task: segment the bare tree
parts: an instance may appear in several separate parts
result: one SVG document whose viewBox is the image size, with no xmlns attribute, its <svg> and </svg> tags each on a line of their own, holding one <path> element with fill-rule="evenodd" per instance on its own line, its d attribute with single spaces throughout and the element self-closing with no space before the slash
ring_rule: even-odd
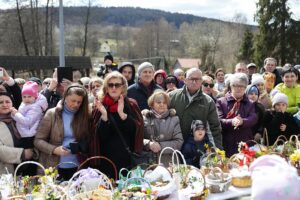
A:
<svg viewBox="0 0 300 200">
<path fill-rule="evenodd" d="M 17 14 L 19 25 L 20 30 L 22 38 L 23 45 L 24 45 L 25 53 L 28 57 L 30 55 L 27 42 L 25 35 L 25 33 L 22 21 L 21 13 L 19 4 L 19 0 L 16 0 L 16 6 Z"/>
</svg>

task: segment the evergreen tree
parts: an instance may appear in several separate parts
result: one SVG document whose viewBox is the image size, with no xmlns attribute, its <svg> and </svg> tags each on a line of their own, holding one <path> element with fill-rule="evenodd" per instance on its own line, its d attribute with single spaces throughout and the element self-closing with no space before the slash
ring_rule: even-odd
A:
<svg viewBox="0 0 300 200">
<path fill-rule="evenodd" d="M 288 36 L 289 29 L 291 26 L 291 14 L 287 5 L 287 0 L 259 0 L 257 4 L 256 20 L 258 21 L 259 27 L 259 32 L 256 36 L 255 41 L 255 59 L 256 63 L 262 66 L 263 60 L 267 57 L 271 56 L 277 58 L 279 62 L 278 63 L 282 65 L 287 61 L 287 56 L 290 50 L 288 47 L 290 46 Z"/>
<path fill-rule="evenodd" d="M 253 34 L 249 28 L 245 28 L 247 29 L 245 30 L 241 46 L 237 58 L 238 56 L 238 62 L 241 61 L 245 61 L 243 62 L 248 63 L 252 61 L 253 59 L 254 48 L 253 47 Z"/>
</svg>

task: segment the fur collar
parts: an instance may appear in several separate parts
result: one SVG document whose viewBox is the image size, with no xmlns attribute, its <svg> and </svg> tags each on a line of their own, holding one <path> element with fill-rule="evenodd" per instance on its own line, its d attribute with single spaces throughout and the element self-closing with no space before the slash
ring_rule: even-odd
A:
<svg viewBox="0 0 300 200">
<path fill-rule="evenodd" d="M 142 112 L 142 114 L 144 117 L 151 118 L 155 117 L 155 113 L 154 115 L 153 111 L 146 109 L 145 108 Z M 163 116 L 162 118 L 165 118 L 169 116 L 171 117 L 176 116 L 176 110 L 174 109 L 169 109 Z"/>
</svg>

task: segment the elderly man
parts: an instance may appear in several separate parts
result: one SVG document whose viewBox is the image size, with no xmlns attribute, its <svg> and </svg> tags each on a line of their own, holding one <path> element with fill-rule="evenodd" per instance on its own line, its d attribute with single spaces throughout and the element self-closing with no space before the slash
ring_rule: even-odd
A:
<svg viewBox="0 0 300 200">
<path fill-rule="evenodd" d="M 275 58 L 269 57 L 264 60 L 264 66 L 262 70 L 262 73 L 267 72 L 273 73 L 275 76 L 275 86 L 280 83 L 282 83 L 282 80 L 280 72 L 276 69 L 277 60 Z"/>
<path fill-rule="evenodd" d="M 129 87 L 127 96 L 136 100 L 140 109 L 141 110 L 145 109 L 149 109 L 149 107 L 147 101 L 148 99 L 156 89 L 163 89 L 156 84 L 155 85 L 154 78 L 154 67 L 151 63 L 147 62 L 144 62 L 138 66 L 138 79 L 137 83 L 134 84 Z"/>
<path fill-rule="evenodd" d="M 170 94 L 171 100 L 170 107 L 176 109 L 177 114 L 179 118 L 183 136 L 186 142 L 190 132 L 191 128 L 191 124 L 193 120 L 201 120 L 204 124 L 208 123 L 211 132 L 216 146 L 222 149 L 222 143 L 221 128 L 217 113 L 215 104 L 212 98 L 205 94 L 201 92 L 202 77 L 202 73 L 200 69 L 196 68 L 190 68 L 186 73 L 185 86 L 182 88 L 171 92 Z"/>
<path fill-rule="evenodd" d="M 235 67 L 235 73 L 243 73 L 247 75 L 248 75 L 248 71 L 247 67 L 245 63 L 237 63 Z"/>
</svg>

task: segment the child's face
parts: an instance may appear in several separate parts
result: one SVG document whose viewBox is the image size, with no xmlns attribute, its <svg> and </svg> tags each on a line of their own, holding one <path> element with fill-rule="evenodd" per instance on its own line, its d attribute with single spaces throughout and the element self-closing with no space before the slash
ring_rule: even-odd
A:
<svg viewBox="0 0 300 200">
<path fill-rule="evenodd" d="M 194 140 L 197 141 L 202 141 L 204 139 L 205 133 L 205 129 L 203 128 L 198 128 L 194 133 Z"/>
<path fill-rule="evenodd" d="M 259 83 L 256 85 L 261 95 L 264 91 L 265 89 L 265 87 L 264 83 Z"/>
<path fill-rule="evenodd" d="M 35 102 L 35 98 L 33 96 L 29 95 L 23 95 L 22 98 L 22 102 L 26 104 L 30 104 Z"/>
<path fill-rule="evenodd" d="M 276 104 L 275 104 L 274 108 L 276 112 L 285 112 L 287 108 L 287 104 L 280 102 Z"/>
<path fill-rule="evenodd" d="M 249 92 L 248 97 L 249 101 L 253 103 L 257 101 L 258 99 L 258 95 L 254 92 L 250 93 Z"/>
</svg>

